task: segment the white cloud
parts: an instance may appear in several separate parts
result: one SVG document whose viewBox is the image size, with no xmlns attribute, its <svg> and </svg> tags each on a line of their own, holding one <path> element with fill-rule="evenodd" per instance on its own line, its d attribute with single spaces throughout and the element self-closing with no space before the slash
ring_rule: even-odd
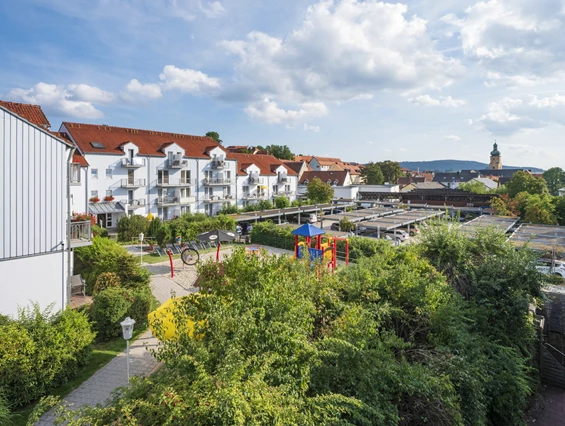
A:
<svg viewBox="0 0 565 426">
<path fill-rule="evenodd" d="M 278 106 L 277 103 L 269 99 L 265 99 L 262 101 L 256 102 L 245 108 L 246 114 L 252 118 L 259 119 L 268 123 L 282 123 L 291 126 L 295 125 L 297 122 L 301 122 L 326 115 L 328 111 L 324 103 L 316 102 L 310 102 L 302 103 L 297 110 L 286 110 Z"/>
<path fill-rule="evenodd" d="M 210 77 L 206 74 L 196 70 L 190 69 L 182 69 L 172 65 L 166 65 L 159 77 L 162 83 L 163 90 L 176 90 L 187 93 L 196 94 L 209 91 L 213 89 L 218 89 L 220 85 L 217 78 Z"/>
<path fill-rule="evenodd" d="M 456 135 L 452 134 L 447 134 L 442 136 L 444 137 L 443 138 L 447 140 L 454 141 L 459 141 L 460 139 L 460 137 Z"/>
<path fill-rule="evenodd" d="M 201 10 L 207 18 L 217 18 L 221 16 L 226 13 L 225 9 L 219 1 L 215 1 L 211 3 L 200 3 L 199 5 Z"/>
<path fill-rule="evenodd" d="M 71 84 L 67 86 L 67 88 L 69 93 L 71 93 L 73 98 L 79 101 L 91 102 L 98 103 L 110 103 L 115 100 L 115 96 L 113 93 L 100 89 L 96 87 L 84 84 Z"/>
<path fill-rule="evenodd" d="M 409 150 L 405 148 L 400 148 L 398 149 L 402 152 L 406 152 Z"/>
<path fill-rule="evenodd" d="M 40 105 L 45 108 L 47 112 L 51 111 L 56 114 L 86 119 L 95 119 L 103 117 L 103 113 L 95 108 L 92 103 L 94 98 L 106 99 L 108 93 L 97 88 L 85 85 L 78 85 L 60 86 L 41 82 L 28 89 L 15 88 L 10 91 L 7 96 L 10 99 Z M 91 101 L 73 99 L 85 99 L 90 97 Z"/>
<path fill-rule="evenodd" d="M 304 122 L 303 129 L 306 131 L 320 132 L 320 128 L 319 126 L 309 125 L 305 123 Z"/>
<path fill-rule="evenodd" d="M 125 91 L 122 95 L 125 99 L 130 101 L 134 100 L 138 98 L 142 98 L 157 99 L 162 97 L 162 93 L 161 88 L 158 84 L 144 84 L 140 83 L 137 79 L 132 79 L 127 85 Z"/>
<path fill-rule="evenodd" d="M 512 98 L 506 97 L 497 102 L 493 102 L 488 105 L 488 111 L 476 120 L 469 120 L 469 124 L 476 126 L 477 128 L 486 130 L 494 134 L 498 134 L 502 135 L 513 134 L 526 129 L 545 127 L 552 124 L 560 124 L 565 125 L 565 96 L 557 94 L 552 96 L 540 98 L 534 95 L 521 98 Z"/>
<path fill-rule="evenodd" d="M 354 0 L 332 1 L 322 0 L 307 8 L 303 22 L 283 38 L 256 31 L 250 32 L 245 40 L 228 40 L 220 43 L 226 52 L 239 56 L 235 69 L 235 87 L 230 92 L 231 97 L 238 91 L 241 97 L 259 99 L 266 96 L 278 102 L 292 103 L 298 105 L 304 102 L 340 102 L 356 99 L 369 99 L 374 92 L 388 89 L 403 91 L 427 88 L 437 89 L 447 86 L 461 75 L 463 68 L 458 60 L 446 57 L 435 49 L 435 45 L 426 32 L 426 21 L 415 16 L 406 17 L 407 5 L 383 3 L 372 0 L 363 2 Z"/>
<path fill-rule="evenodd" d="M 443 16 L 442 21 L 458 31 L 464 53 L 468 58 L 478 61 L 488 70 L 486 85 L 503 84 L 513 86 L 531 85 L 541 81 L 557 80 L 564 75 L 563 70 L 565 63 L 565 38 L 563 34 L 565 26 L 565 17 L 562 0 L 545 0 L 541 3 L 529 0 L 486 0 L 477 2 L 474 6 L 467 8 L 461 18 L 453 14 Z"/>
<path fill-rule="evenodd" d="M 416 97 L 408 99 L 408 102 L 412 103 L 418 106 L 434 106 L 451 107 L 456 108 L 465 105 L 467 102 L 464 100 L 453 99 L 451 96 L 434 98 L 428 95 L 421 95 Z"/>
</svg>

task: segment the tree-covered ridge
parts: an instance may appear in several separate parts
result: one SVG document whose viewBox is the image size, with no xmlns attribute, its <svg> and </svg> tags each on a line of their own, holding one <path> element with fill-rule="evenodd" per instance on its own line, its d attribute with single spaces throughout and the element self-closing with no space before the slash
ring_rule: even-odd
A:
<svg viewBox="0 0 565 426">
<path fill-rule="evenodd" d="M 137 380 L 107 407 L 86 410 L 70 424 L 268 425 L 523 425 L 526 401 L 537 385 L 536 369 L 532 363 L 535 333 L 527 305 L 539 295 L 539 278 L 529 251 L 517 250 L 495 231 L 480 232 L 474 239 L 463 238 L 456 230 L 438 227 L 424 235 L 421 243 L 398 248 L 378 243 L 378 253 L 333 273 L 287 257 L 249 256 L 238 250 L 220 266 L 213 262 L 201 266 L 200 274 L 204 277 L 200 295 L 184 299 L 176 315 L 179 328 L 189 316 L 198 324 L 194 333 L 183 332 L 177 341 L 165 343 L 157 355 L 166 366 L 151 378 Z"/>
</svg>

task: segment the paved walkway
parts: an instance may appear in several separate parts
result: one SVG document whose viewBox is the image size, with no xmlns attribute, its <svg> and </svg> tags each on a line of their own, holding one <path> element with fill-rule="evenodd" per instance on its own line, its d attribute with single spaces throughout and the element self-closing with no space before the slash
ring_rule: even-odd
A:
<svg viewBox="0 0 565 426">
<path fill-rule="evenodd" d="M 124 351 L 113 359 L 77 388 L 64 398 L 64 403 L 76 408 L 86 405 L 91 406 L 105 402 L 116 388 L 127 386 L 127 373 L 126 352 Z M 151 331 L 147 330 L 134 342 L 130 346 L 130 375 L 135 376 L 150 375 L 159 364 L 149 350 L 157 348 L 158 340 L 153 336 Z M 151 286 L 153 294 L 161 304 L 171 297 L 172 292 L 178 297 L 191 293 L 170 279 L 162 276 L 152 276 Z M 41 426 L 54 425 L 54 409 L 44 414 L 36 425 Z"/>
<path fill-rule="evenodd" d="M 531 414 L 532 419 L 528 423 L 532 425 L 545 426 L 565 426 L 565 389 L 549 386 L 543 391 L 543 407 L 541 407 Z"/>
</svg>

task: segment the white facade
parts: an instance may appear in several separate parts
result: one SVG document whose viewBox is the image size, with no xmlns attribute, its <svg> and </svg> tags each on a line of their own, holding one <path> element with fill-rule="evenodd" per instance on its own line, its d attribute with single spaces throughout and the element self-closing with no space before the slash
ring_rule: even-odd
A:
<svg viewBox="0 0 565 426">
<path fill-rule="evenodd" d="M 242 175 L 237 176 L 237 203 L 238 207 L 243 208 L 250 204 L 255 204 L 262 200 L 268 200 L 272 202 L 277 196 L 286 196 L 291 202 L 296 199 L 296 195 L 298 180 L 298 176 L 292 175 L 288 175 L 288 170 L 285 166 L 281 165 L 275 169 L 269 174 L 262 174 L 260 169 L 256 164 L 252 164 L 244 170 L 248 174 L 244 176 Z"/>
<path fill-rule="evenodd" d="M 383 185 L 361 185 L 359 188 L 359 192 L 400 192 L 400 186 L 397 184 L 385 184 Z"/>
<path fill-rule="evenodd" d="M 67 225 L 68 217 L 67 190 L 68 166 L 70 162 L 71 147 L 45 130 L 32 124 L 0 106 L 0 199 L 2 204 L 0 210 L 0 314 L 15 315 L 19 306 L 26 306 L 31 301 L 39 303 L 42 309 L 53 303 L 56 309 L 61 309 L 67 304 L 68 262 L 68 238 Z"/>
</svg>

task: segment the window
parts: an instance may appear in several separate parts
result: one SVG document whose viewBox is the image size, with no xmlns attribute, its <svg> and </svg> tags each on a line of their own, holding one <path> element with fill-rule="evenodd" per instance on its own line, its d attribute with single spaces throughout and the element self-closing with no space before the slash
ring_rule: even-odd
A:
<svg viewBox="0 0 565 426">
<path fill-rule="evenodd" d="M 98 191 L 96 190 L 91 190 L 91 197 L 98 197 Z"/>
<path fill-rule="evenodd" d="M 112 169 L 106 169 L 106 178 L 110 178 L 111 180 L 113 172 Z"/>
<path fill-rule="evenodd" d="M 98 177 L 98 169 L 91 169 L 91 176 L 93 179 L 97 179 Z"/>
<path fill-rule="evenodd" d="M 278 192 L 278 185 L 273 185 L 272 189 L 273 193 L 273 194 L 277 194 Z"/>
<path fill-rule="evenodd" d="M 107 197 L 111 197 L 112 195 L 112 190 L 106 190 L 106 195 Z"/>
<path fill-rule="evenodd" d="M 105 149 L 105 145 L 104 144 L 100 142 L 99 142 L 94 141 L 90 142 L 91 146 L 96 149 Z"/>
<path fill-rule="evenodd" d="M 74 163 L 71 166 L 71 178 L 70 176 L 71 183 L 75 183 L 76 184 L 80 183 L 80 174 L 81 168 L 80 164 Z"/>
<path fill-rule="evenodd" d="M 106 228 L 111 228 L 112 226 L 112 224 L 113 214 L 107 214 L 106 217 Z"/>
</svg>

